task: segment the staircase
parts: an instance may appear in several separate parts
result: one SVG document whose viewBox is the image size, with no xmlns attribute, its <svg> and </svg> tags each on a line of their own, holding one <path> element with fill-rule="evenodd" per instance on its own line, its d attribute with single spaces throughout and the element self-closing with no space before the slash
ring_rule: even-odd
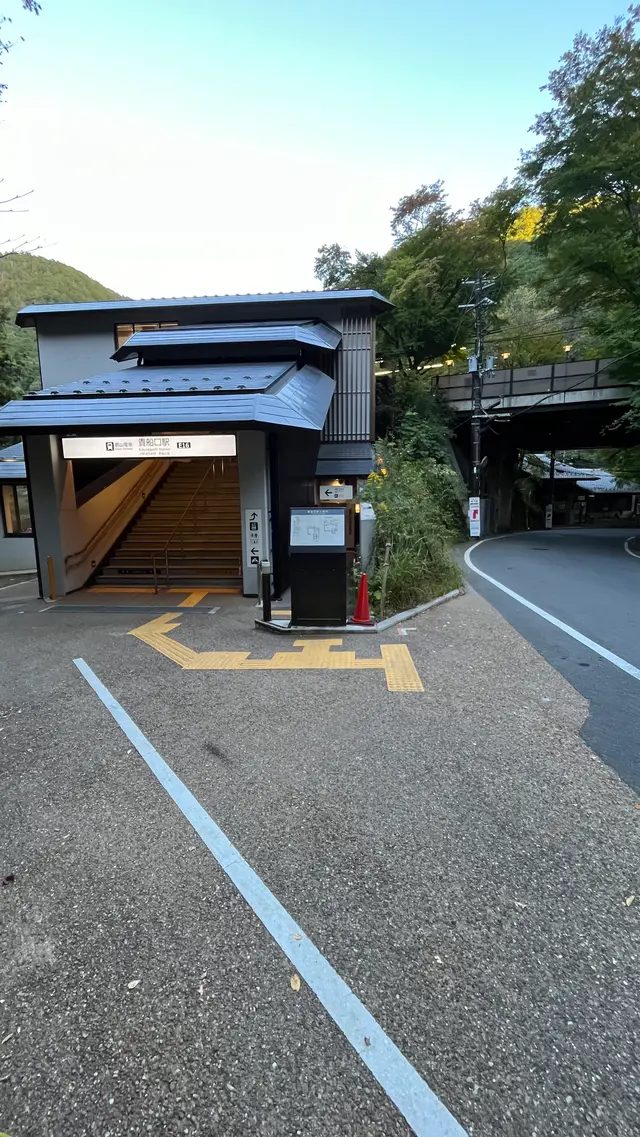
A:
<svg viewBox="0 0 640 1137">
<path fill-rule="evenodd" d="M 227 586 L 241 591 L 242 575 L 241 518 L 237 458 L 226 458 L 175 461 L 163 480 L 138 513 L 97 571 L 93 583 L 112 586 L 147 585 L 154 583 L 154 556 L 159 586 Z"/>
</svg>

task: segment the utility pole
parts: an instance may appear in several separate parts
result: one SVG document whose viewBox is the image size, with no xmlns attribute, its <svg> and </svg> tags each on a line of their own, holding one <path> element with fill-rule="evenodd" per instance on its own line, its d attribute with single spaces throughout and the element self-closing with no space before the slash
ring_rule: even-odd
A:
<svg viewBox="0 0 640 1137">
<path fill-rule="evenodd" d="M 545 528 L 549 529 L 553 527 L 554 492 L 556 457 L 556 452 L 554 448 L 550 452 L 549 479 L 549 499 L 545 509 Z"/>
<path fill-rule="evenodd" d="M 474 280 L 467 280 L 463 282 L 473 288 L 471 303 L 459 305 L 460 309 L 474 310 L 475 336 L 475 354 L 469 359 L 469 370 L 471 374 L 471 466 L 469 519 L 471 536 L 481 536 L 482 522 L 480 502 L 481 484 L 481 474 L 484 464 L 481 451 L 482 421 L 485 417 L 482 405 L 483 378 L 488 366 L 484 356 L 484 342 L 486 323 L 486 310 L 493 302 L 485 294 L 494 282 L 488 278 L 486 274 L 478 272 Z"/>
</svg>

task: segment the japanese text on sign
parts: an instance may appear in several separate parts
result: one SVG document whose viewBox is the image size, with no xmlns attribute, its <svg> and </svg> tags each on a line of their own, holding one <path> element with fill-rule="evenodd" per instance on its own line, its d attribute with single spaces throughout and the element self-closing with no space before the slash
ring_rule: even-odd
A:
<svg viewBox="0 0 640 1137">
<path fill-rule="evenodd" d="M 245 509 L 245 564 L 249 567 L 259 567 L 260 562 L 263 558 L 263 536 L 262 509 Z"/>
</svg>

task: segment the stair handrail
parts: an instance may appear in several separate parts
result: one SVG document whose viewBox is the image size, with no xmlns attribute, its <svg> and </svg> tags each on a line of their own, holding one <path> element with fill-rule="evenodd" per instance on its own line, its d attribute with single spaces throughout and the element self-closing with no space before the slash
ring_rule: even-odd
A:
<svg viewBox="0 0 640 1137">
<path fill-rule="evenodd" d="M 155 478 L 157 474 L 154 463 L 116 506 L 105 522 L 92 536 L 81 550 L 66 555 L 64 560 L 65 568 L 73 568 L 92 552 L 94 547 L 104 538 L 105 531 L 120 514 L 125 512 L 131 501 L 142 492 L 146 490 L 147 484 Z"/>
<path fill-rule="evenodd" d="M 169 574 L 168 565 L 168 550 L 173 538 L 180 527 L 183 523 L 185 517 L 198 495 L 203 484 L 211 472 L 215 477 L 215 459 L 214 459 L 202 478 L 184 510 L 166 541 L 164 546 L 158 553 L 153 555 L 152 560 L 154 584 L 154 592 L 158 593 L 157 568 L 157 558 L 164 556 L 165 564 L 165 581 L 167 587 Z"/>
</svg>

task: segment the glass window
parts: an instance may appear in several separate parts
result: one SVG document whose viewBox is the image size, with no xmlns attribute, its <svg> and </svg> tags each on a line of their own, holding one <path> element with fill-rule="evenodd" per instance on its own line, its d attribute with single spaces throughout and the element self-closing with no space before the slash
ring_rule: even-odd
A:
<svg viewBox="0 0 640 1137">
<path fill-rule="evenodd" d="M 121 347 L 135 332 L 146 331 L 153 331 L 165 328 L 174 328 L 178 326 L 177 322 L 165 323 L 118 324 L 115 326 L 114 333 L 116 348 Z"/>
<path fill-rule="evenodd" d="M 2 506 L 4 529 L 7 536 L 30 536 L 32 532 L 27 486 L 20 484 L 16 485 L 6 485 L 2 487 Z"/>
</svg>

